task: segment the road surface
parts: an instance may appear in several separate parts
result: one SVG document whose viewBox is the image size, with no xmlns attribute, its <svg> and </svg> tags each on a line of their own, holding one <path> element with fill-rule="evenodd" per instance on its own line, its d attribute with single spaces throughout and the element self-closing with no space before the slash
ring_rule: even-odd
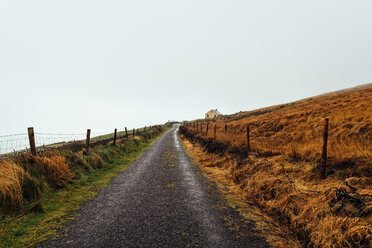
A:
<svg viewBox="0 0 372 248">
<path fill-rule="evenodd" d="M 200 171 L 190 161 L 185 153 L 177 135 L 177 126 L 175 126 L 160 137 L 137 161 L 133 162 L 127 170 L 120 173 L 110 182 L 109 186 L 99 191 L 95 198 L 89 200 L 75 213 L 76 219 L 69 221 L 61 232 L 59 238 L 41 243 L 38 247 L 173 247 L 268 247 L 265 241 L 253 231 L 254 225 L 243 219 L 236 210 L 229 207 L 216 188 L 215 184 L 204 177 Z"/>
</svg>

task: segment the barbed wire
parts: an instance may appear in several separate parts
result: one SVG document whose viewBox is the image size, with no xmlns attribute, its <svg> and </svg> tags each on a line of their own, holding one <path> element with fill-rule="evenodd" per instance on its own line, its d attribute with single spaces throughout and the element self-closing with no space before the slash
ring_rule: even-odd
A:
<svg viewBox="0 0 372 248">
<path fill-rule="evenodd" d="M 11 137 L 19 136 L 28 135 L 27 133 L 19 133 L 17 134 L 12 134 L 4 135 L 0 135 L 0 138 Z"/>
<path fill-rule="evenodd" d="M 73 136 L 86 135 L 86 133 L 81 133 L 71 134 L 55 133 L 47 133 L 35 132 L 35 135 L 46 135 L 61 136 Z"/>
</svg>

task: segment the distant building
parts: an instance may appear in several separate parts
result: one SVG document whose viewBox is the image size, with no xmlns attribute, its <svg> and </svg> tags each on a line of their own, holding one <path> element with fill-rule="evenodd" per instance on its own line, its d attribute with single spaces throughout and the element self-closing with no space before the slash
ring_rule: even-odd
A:
<svg viewBox="0 0 372 248">
<path fill-rule="evenodd" d="M 213 109 L 209 111 L 205 114 L 205 118 L 208 119 L 212 119 L 216 118 L 220 116 L 222 116 L 222 115 L 217 109 Z"/>
</svg>

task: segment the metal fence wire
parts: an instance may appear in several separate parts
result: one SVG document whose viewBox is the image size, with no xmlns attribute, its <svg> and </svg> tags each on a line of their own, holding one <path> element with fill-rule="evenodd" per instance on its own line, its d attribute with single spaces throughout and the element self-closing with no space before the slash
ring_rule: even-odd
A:
<svg viewBox="0 0 372 248">
<path fill-rule="evenodd" d="M 71 133 L 67 134 L 61 133 L 54 133 L 34 132 L 35 144 L 39 151 L 40 151 L 58 148 L 73 142 L 85 142 L 87 134 L 85 133 Z M 21 133 L 17 134 L 13 134 L 5 135 L 0 136 L 0 157 L 7 157 L 25 153 L 30 151 L 30 146 L 28 133 Z M 113 139 L 114 137 L 114 130 L 110 131 L 96 131 L 92 130 L 90 136 L 92 144 L 96 142 Z M 122 129 L 117 129 L 117 139 L 125 137 L 126 133 L 124 128 Z M 126 132 L 131 135 L 133 134 L 133 129 L 129 130 Z"/>
</svg>

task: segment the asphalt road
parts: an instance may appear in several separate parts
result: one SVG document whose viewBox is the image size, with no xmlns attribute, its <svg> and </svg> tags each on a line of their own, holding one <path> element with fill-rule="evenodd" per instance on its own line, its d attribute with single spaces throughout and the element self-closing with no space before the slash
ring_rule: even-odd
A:
<svg viewBox="0 0 372 248">
<path fill-rule="evenodd" d="M 228 206 L 225 199 L 220 194 L 213 183 L 204 177 L 200 171 L 192 164 L 185 153 L 177 135 L 177 127 L 174 127 L 161 136 L 146 152 L 125 171 L 121 173 L 110 182 L 109 186 L 99 191 L 96 197 L 88 201 L 75 213 L 76 219 L 69 221 L 61 232 L 59 238 L 41 243 L 38 247 L 165 247 L 268 247 L 265 241 L 257 236 L 253 229 L 254 225 L 243 219 L 236 210 Z"/>
</svg>

